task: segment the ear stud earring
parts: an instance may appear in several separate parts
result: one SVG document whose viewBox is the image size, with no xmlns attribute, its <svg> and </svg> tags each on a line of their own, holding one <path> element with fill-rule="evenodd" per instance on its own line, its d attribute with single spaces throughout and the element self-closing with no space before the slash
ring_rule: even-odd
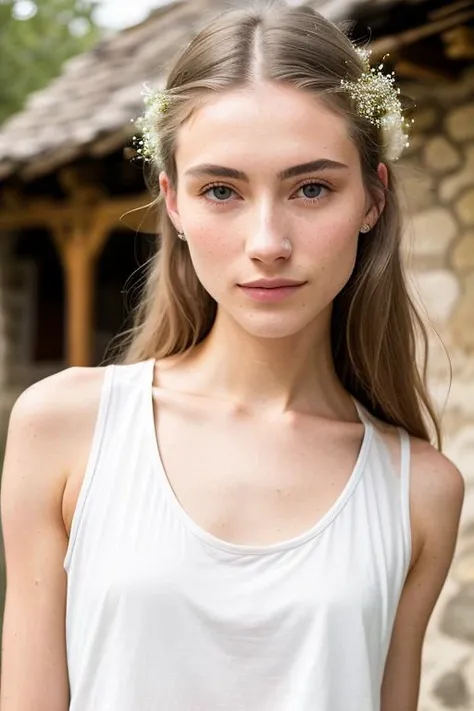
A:
<svg viewBox="0 0 474 711">
<path fill-rule="evenodd" d="M 369 224 L 364 224 L 360 230 L 361 233 L 365 234 L 369 232 L 371 228 Z"/>
<path fill-rule="evenodd" d="M 186 241 L 186 238 L 184 232 L 178 232 L 177 235 L 180 240 L 185 241 Z"/>
</svg>

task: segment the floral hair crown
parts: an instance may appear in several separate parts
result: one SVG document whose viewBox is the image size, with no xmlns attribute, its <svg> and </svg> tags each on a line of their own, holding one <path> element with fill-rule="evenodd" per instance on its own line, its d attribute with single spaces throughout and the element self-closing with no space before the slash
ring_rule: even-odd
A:
<svg viewBox="0 0 474 711">
<path fill-rule="evenodd" d="M 364 65 L 364 70 L 357 80 L 341 80 L 341 85 L 349 94 L 359 115 L 365 118 L 381 130 L 385 145 L 385 154 L 388 159 L 394 161 L 398 159 L 403 151 L 409 144 L 409 128 L 414 121 L 406 118 L 403 114 L 403 109 L 399 97 L 400 89 L 395 87 L 395 79 L 394 72 L 383 74 L 383 64 L 381 63 L 376 67 L 370 67 L 370 50 L 357 47 L 356 52 L 362 60 Z"/>
<path fill-rule="evenodd" d="M 341 87 L 347 91 L 353 102 L 357 113 L 381 130 L 385 146 L 385 155 L 388 160 L 395 161 L 409 144 L 409 128 L 413 121 L 409 121 L 403 114 L 403 110 L 399 97 L 400 89 L 395 87 L 395 79 L 394 72 L 384 75 L 382 63 L 375 67 L 370 66 L 370 51 L 363 48 L 356 48 L 357 53 L 364 63 L 364 70 L 357 80 L 341 80 Z M 158 127 L 160 116 L 166 113 L 170 105 L 170 98 L 166 90 L 156 91 L 146 85 L 143 92 L 145 108 L 144 112 L 135 122 L 139 135 L 133 136 L 133 143 L 136 150 L 136 158 L 151 164 L 158 159 L 160 147 Z"/>
<path fill-rule="evenodd" d="M 136 150 L 136 158 L 148 163 L 154 162 L 157 158 L 159 154 L 159 140 L 158 123 L 160 116 L 166 112 L 170 105 L 170 100 L 165 91 L 156 91 L 145 85 L 142 94 L 144 98 L 145 109 L 142 115 L 133 121 L 138 131 L 138 135 L 133 136 L 133 144 Z"/>
</svg>

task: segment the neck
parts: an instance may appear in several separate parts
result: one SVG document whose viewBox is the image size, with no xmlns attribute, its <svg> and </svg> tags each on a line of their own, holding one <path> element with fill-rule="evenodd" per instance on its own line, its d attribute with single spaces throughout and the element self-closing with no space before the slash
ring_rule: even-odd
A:
<svg viewBox="0 0 474 711">
<path fill-rule="evenodd" d="M 330 309 L 301 333 L 278 339 L 256 337 L 243 330 L 226 316 L 218 312 L 215 323 L 208 337 L 190 355 L 190 364 L 199 381 L 198 388 L 214 395 L 232 400 L 237 407 L 254 411 L 288 412 L 293 411 L 316 413 L 327 416 L 342 415 L 354 409 L 335 372 L 330 343 Z"/>
</svg>

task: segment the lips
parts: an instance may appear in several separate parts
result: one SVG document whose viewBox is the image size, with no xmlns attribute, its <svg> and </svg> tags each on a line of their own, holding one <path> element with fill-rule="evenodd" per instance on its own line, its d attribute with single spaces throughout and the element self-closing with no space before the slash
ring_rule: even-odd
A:
<svg viewBox="0 0 474 711">
<path fill-rule="evenodd" d="M 303 285 L 305 282 L 298 281 L 286 279 L 261 279 L 250 282 L 240 284 L 241 287 L 249 288 L 268 289 L 276 289 L 286 287 L 294 287 Z"/>
<path fill-rule="evenodd" d="M 260 279 L 237 286 L 248 298 L 256 302 L 260 302 L 266 304 L 273 304 L 281 302 L 289 298 L 302 287 L 307 282 L 302 282 L 286 279 Z"/>
</svg>

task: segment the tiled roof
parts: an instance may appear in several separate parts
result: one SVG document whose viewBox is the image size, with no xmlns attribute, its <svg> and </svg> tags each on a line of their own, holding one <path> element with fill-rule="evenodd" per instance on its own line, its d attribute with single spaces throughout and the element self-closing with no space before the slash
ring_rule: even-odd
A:
<svg viewBox="0 0 474 711">
<path fill-rule="evenodd" d="M 223 7 L 222 0 L 178 0 L 158 9 L 143 23 L 104 39 L 93 50 L 73 58 L 65 64 L 62 74 L 44 89 L 30 96 L 25 109 L 5 122 L 0 130 L 0 181 L 13 173 L 27 180 L 42 175 L 83 155 L 101 156 L 119 148 L 128 141 L 133 130 L 131 119 L 141 113 L 143 84 L 148 81 L 157 87 L 161 78 L 155 74 L 195 32 Z M 352 0 L 313 0 L 312 5 L 330 19 L 337 20 L 350 16 L 356 10 L 370 6 L 372 12 L 376 4 L 381 12 L 385 5 L 393 4 L 394 0 Z"/>
</svg>

